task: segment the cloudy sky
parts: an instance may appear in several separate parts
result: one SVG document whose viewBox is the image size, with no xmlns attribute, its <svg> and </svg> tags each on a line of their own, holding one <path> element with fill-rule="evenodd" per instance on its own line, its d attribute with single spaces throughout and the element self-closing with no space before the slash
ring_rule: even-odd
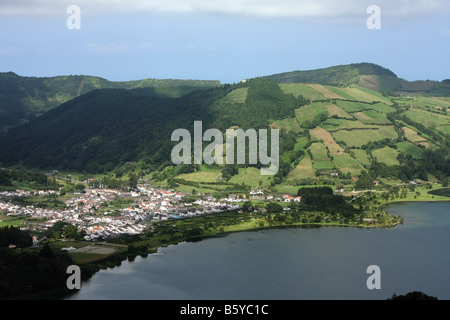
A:
<svg viewBox="0 0 450 320">
<path fill-rule="evenodd" d="M 406 80 L 442 80 L 450 77 L 450 0 L 211 0 L 0 0 L 0 72 L 12 71 L 22 76 L 93 75 L 117 81 L 151 78 L 205 79 L 231 83 L 247 78 L 297 70 L 307 70 L 357 62 L 372 62 L 388 68 Z M 366 21 L 374 14 L 366 11 L 371 4 L 380 7 L 380 29 L 369 29 Z M 79 8 L 79 15 L 70 9 L 73 4 Z M 80 29 L 70 28 L 79 22 Z"/>
</svg>

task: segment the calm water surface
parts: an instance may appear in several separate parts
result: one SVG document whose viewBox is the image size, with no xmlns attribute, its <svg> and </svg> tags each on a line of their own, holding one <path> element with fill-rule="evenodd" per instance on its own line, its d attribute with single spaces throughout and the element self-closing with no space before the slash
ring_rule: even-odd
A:
<svg viewBox="0 0 450 320">
<path fill-rule="evenodd" d="M 340 227 L 300 228 L 290 228 L 236 233 L 220 238 L 212 238 L 196 242 L 186 242 L 160 249 L 158 253 L 144 258 L 138 257 L 132 262 L 124 261 L 120 267 L 100 271 L 88 281 L 82 283 L 82 289 L 65 299 L 149 299 L 153 300 L 172 299 L 322 299 L 387 299 L 394 293 L 401 294 L 417 290 L 436 297 L 441 300 L 450 298 L 450 203 L 439 202 L 391 204 L 389 211 L 404 217 L 404 224 L 390 229 L 369 229 Z M 378 265 L 381 270 L 381 290 L 369 290 L 365 283 L 369 276 L 366 272 L 368 265 Z"/>
</svg>

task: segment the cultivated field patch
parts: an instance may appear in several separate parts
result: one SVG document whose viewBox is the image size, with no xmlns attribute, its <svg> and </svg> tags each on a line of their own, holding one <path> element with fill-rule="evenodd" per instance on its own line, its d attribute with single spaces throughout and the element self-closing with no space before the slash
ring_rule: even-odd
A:
<svg viewBox="0 0 450 320">
<path fill-rule="evenodd" d="M 229 93 L 223 98 L 222 99 L 223 102 L 232 103 L 245 103 L 246 101 L 248 88 L 237 88 Z"/>
<path fill-rule="evenodd" d="M 338 143 L 342 141 L 349 147 L 360 147 L 366 144 L 370 141 L 372 142 L 382 140 L 386 138 L 393 139 L 397 138 L 397 133 L 393 126 L 380 126 L 369 129 L 340 130 L 332 132 L 333 137 Z"/>
<path fill-rule="evenodd" d="M 352 115 L 351 115 L 341 108 L 336 105 L 328 105 L 327 108 L 327 110 L 330 116 L 336 115 L 336 116 L 340 118 L 353 119 Z"/>
<path fill-rule="evenodd" d="M 372 155 L 377 158 L 377 160 L 391 166 L 395 165 L 399 165 L 399 160 L 398 162 L 397 157 L 400 151 L 397 150 L 387 146 L 380 149 L 378 149 L 372 152 Z"/>
<path fill-rule="evenodd" d="M 326 146 L 322 143 L 313 143 L 310 147 L 310 151 L 312 156 L 313 166 L 314 169 L 330 169 L 334 168 L 334 166 L 329 157 L 327 151 Z"/>
<path fill-rule="evenodd" d="M 364 169 L 362 165 L 355 159 L 350 156 L 349 154 L 345 153 L 341 154 L 335 154 L 331 157 L 333 157 L 333 162 L 336 166 L 336 167 L 340 168 L 342 172 L 349 172 L 353 175 L 357 175 L 358 174 Z"/>
<path fill-rule="evenodd" d="M 280 83 L 279 85 L 282 91 L 286 94 L 292 94 L 296 97 L 300 95 L 310 99 L 312 101 L 317 100 L 321 100 L 325 99 L 324 95 L 310 87 L 306 84 L 300 83 Z"/>
<path fill-rule="evenodd" d="M 331 134 L 326 130 L 320 127 L 316 127 L 315 129 L 310 130 L 310 133 L 316 137 L 320 140 L 322 140 L 324 144 L 328 147 L 331 154 L 342 153 L 344 152 L 344 149 L 338 144 L 336 142 Z"/>
<path fill-rule="evenodd" d="M 404 133 L 406 138 L 410 141 L 415 143 L 427 141 L 428 140 L 421 136 L 416 132 L 416 131 L 408 127 L 404 126 L 402 129 Z"/>
<path fill-rule="evenodd" d="M 315 90 L 321 94 L 327 99 L 346 99 L 322 85 L 318 84 L 307 84 L 309 87 Z"/>
<path fill-rule="evenodd" d="M 308 178 L 315 177 L 314 169 L 313 168 L 312 161 L 309 155 L 305 155 L 296 167 L 292 170 L 291 171 L 288 176 L 288 180 L 291 179 L 295 179 Z"/>
</svg>

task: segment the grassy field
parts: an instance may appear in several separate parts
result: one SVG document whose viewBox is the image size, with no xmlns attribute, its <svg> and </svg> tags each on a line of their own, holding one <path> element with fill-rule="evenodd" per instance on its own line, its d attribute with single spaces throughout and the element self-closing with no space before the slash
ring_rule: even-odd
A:
<svg viewBox="0 0 450 320">
<path fill-rule="evenodd" d="M 363 90 L 362 87 L 349 87 L 340 89 L 350 96 L 354 98 L 350 100 L 364 101 L 362 102 L 370 102 L 368 103 L 379 101 L 384 103 L 391 104 L 391 102 L 380 94 L 378 94 L 373 91 L 368 90 L 370 89 Z"/>
<path fill-rule="evenodd" d="M 412 142 L 417 144 L 418 143 L 427 141 L 427 139 L 422 136 L 418 134 L 418 132 L 408 127 L 404 126 L 402 129 L 406 138 L 407 139 Z"/>
<path fill-rule="evenodd" d="M 395 165 L 399 165 L 399 161 L 397 159 L 399 152 L 398 150 L 386 146 L 386 147 L 379 149 L 376 150 L 372 152 L 372 155 L 377 158 L 377 160 L 391 166 Z"/>
<path fill-rule="evenodd" d="M 237 88 L 229 93 L 223 98 L 222 99 L 223 102 L 230 103 L 245 103 L 246 101 L 247 96 L 248 88 Z"/>
<path fill-rule="evenodd" d="M 336 142 L 333 137 L 329 132 L 324 129 L 320 127 L 316 127 L 315 129 L 310 130 L 310 135 L 315 136 L 318 140 L 322 140 L 324 144 L 328 147 L 331 154 L 342 153 L 344 152 L 344 149 L 338 144 Z"/>
<path fill-rule="evenodd" d="M 295 149 L 296 150 L 304 150 L 306 147 L 308 143 L 308 141 L 307 137 L 298 137 L 296 142 Z"/>
<path fill-rule="evenodd" d="M 184 179 L 188 181 L 199 182 L 217 182 L 219 177 L 221 176 L 221 170 L 220 168 L 212 167 L 205 165 L 201 165 L 201 170 L 196 172 L 185 174 L 181 174 L 177 176 L 177 178 Z"/>
<path fill-rule="evenodd" d="M 297 97 L 298 95 L 302 95 L 307 98 L 308 98 L 312 101 L 317 100 L 321 100 L 325 99 L 324 95 L 305 84 L 299 83 L 280 83 L 279 85 L 282 91 L 286 94 L 292 94 Z"/>
<path fill-rule="evenodd" d="M 352 147 L 360 147 L 366 144 L 370 141 L 378 141 L 387 138 L 393 139 L 397 138 L 397 134 L 393 126 L 381 126 L 377 128 L 367 129 L 343 130 L 332 132 L 333 137 L 337 142 L 341 141 L 345 142 L 347 146 Z"/>
<path fill-rule="evenodd" d="M 420 123 L 428 127 L 435 127 L 440 128 L 440 126 L 444 125 L 448 125 L 450 122 L 450 117 L 446 115 L 441 114 L 437 114 L 418 109 L 413 109 L 405 112 L 405 116 L 406 116 L 415 122 Z"/>
<path fill-rule="evenodd" d="M 295 110 L 295 115 L 297 119 L 301 126 L 305 121 L 310 121 L 318 114 L 324 112 L 328 112 L 327 105 L 328 107 L 329 103 L 320 102 L 316 102 L 308 106 L 303 106 Z"/>
<path fill-rule="evenodd" d="M 113 255 L 118 253 L 127 251 L 127 246 L 123 245 L 96 243 L 95 246 L 92 242 L 78 241 L 58 241 L 50 244 L 51 248 L 58 251 L 65 247 L 72 247 L 76 249 L 70 252 L 70 254 L 75 264 L 83 264 L 95 262 L 105 259 Z"/>
<path fill-rule="evenodd" d="M 334 168 L 334 166 L 329 157 L 325 146 L 323 143 L 313 143 L 310 147 L 311 154 L 312 156 L 313 168 L 316 169 L 330 169 Z"/>
<path fill-rule="evenodd" d="M 359 112 L 352 114 L 356 117 L 363 123 L 370 124 L 389 124 L 390 122 L 386 117 L 385 115 L 377 111 L 373 110 L 369 110 L 365 111 Z"/>
<path fill-rule="evenodd" d="M 271 180 L 272 176 L 265 175 L 261 175 L 260 170 L 260 169 L 252 167 L 247 167 L 249 168 L 239 168 L 239 173 L 231 178 L 228 183 L 238 184 L 242 184 L 243 183 L 250 186 L 259 186 L 261 180 L 261 186 L 265 186 L 269 185 Z"/>
<path fill-rule="evenodd" d="M 285 118 L 287 119 L 278 120 L 274 122 L 271 126 L 272 128 L 276 129 L 276 128 L 280 129 L 284 129 L 287 131 L 293 131 L 297 133 L 297 132 L 301 131 L 301 128 L 296 118 Z"/>
<path fill-rule="evenodd" d="M 313 168 L 312 161 L 309 155 L 305 155 L 296 167 L 292 170 L 291 171 L 288 176 L 288 180 L 293 179 L 297 179 L 315 177 L 314 169 Z"/>
<path fill-rule="evenodd" d="M 393 103 L 390 99 L 383 96 L 382 93 L 360 86 L 357 85 L 350 87 L 358 90 L 360 90 L 358 91 L 363 93 L 361 94 L 367 94 L 366 97 L 367 97 L 373 101 L 379 101 L 387 105 L 392 105 Z"/>
<path fill-rule="evenodd" d="M 334 154 L 333 157 L 333 163 L 345 173 L 345 172 L 349 172 L 353 175 L 357 175 L 364 169 L 362 165 L 355 159 L 350 156 L 349 154 L 345 153 L 341 154 Z"/>
<path fill-rule="evenodd" d="M 309 87 L 315 90 L 321 94 L 327 99 L 346 99 L 333 91 L 327 86 L 325 86 L 318 84 L 308 84 Z"/>
<path fill-rule="evenodd" d="M 336 101 L 336 105 L 344 110 L 349 113 L 357 112 L 371 109 L 375 109 L 374 108 L 372 105 L 364 103 L 358 102 L 347 101 L 343 101 L 339 100 L 340 101 Z"/>
<path fill-rule="evenodd" d="M 332 104 L 327 106 L 327 110 L 330 116 L 336 115 L 337 117 L 342 118 L 349 119 L 353 119 L 354 117 L 350 114 L 341 108 L 336 105 L 335 105 Z"/>
<path fill-rule="evenodd" d="M 357 149 L 351 149 L 351 152 L 354 156 L 354 158 L 364 165 L 370 165 L 370 160 L 365 150 Z"/>
<path fill-rule="evenodd" d="M 322 127 L 327 130 L 332 131 L 337 131 L 345 128 L 346 129 L 364 129 L 379 128 L 379 126 L 378 125 L 370 124 L 366 124 L 358 120 L 351 120 L 343 119 L 329 118 L 321 124 Z"/>
<path fill-rule="evenodd" d="M 423 149 L 422 149 L 415 144 L 409 141 L 403 141 L 396 144 L 399 151 L 405 153 L 405 154 L 409 154 L 414 158 L 420 158 L 421 155 L 423 151 Z"/>
<path fill-rule="evenodd" d="M 23 224 L 21 223 L 26 220 L 26 218 L 18 217 L 13 217 L 5 215 L 0 215 L 0 228 L 3 227 L 8 226 L 19 227 Z"/>
</svg>

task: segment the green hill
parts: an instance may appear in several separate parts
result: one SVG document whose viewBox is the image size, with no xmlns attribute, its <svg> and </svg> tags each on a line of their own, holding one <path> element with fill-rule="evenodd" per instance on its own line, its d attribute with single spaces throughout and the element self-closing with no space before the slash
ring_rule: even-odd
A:
<svg viewBox="0 0 450 320">
<path fill-rule="evenodd" d="M 10 128 L 39 116 L 63 103 L 90 91 L 98 89 L 125 89 L 152 88 L 154 94 L 164 95 L 174 97 L 178 97 L 194 90 L 214 87 L 221 84 L 217 81 L 187 80 L 165 79 L 166 80 L 149 79 L 124 82 L 114 82 L 98 77 L 80 75 L 49 77 L 22 77 L 12 72 L 0 73 L 0 132 L 5 131 Z"/>
<path fill-rule="evenodd" d="M 183 190 L 224 190 L 229 185 L 295 185 L 321 183 L 351 183 L 363 172 L 369 172 L 374 179 L 426 180 L 431 178 L 443 181 L 450 175 L 450 98 L 424 94 L 409 95 L 381 93 L 361 85 L 361 77 L 372 76 L 390 80 L 380 86 L 390 86 L 391 80 L 397 78 L 391 71 L 371 64 L 358 64 L 330 68 L 296 76 L 295 72 L 289 76 L 255 78 L 233 85 L 214 85 L 210 82 L 192 82 L 191 88 L 183 87 L 175 80 L 170 84 L 148 87 L 152 81 L 128 83 L 128 88 L 97 89 L 80 95 L 28 122 L 9 130 L 0 137 L 1 146 L 0 163 L 5 166 L 20 166 L 45 170 L 55 169 L 86 173 L 122 172 L 139 167 L 142 173 L 155 181 L 177 185 Z M 216 128 L 223 132 L 230 127 L 251 128 L 282 128 L 280 139 L 280 169 L 274 177 L 261 177 L 258 173 L 259 165 L 219 166 L 174 165 L 169 157 L 175 143 L 170 140 L 174 129 L 185 128 L 193 134 L 193 124 L 197 119 L 203 121 L 203 129 Z M 64 81 L 60 79 L 59 88 L 64 87 Z M 69 77 L 68 82 L 75 82 L 75 78 Z M 31 84 L 27 92 L 34 90 Z M 303 79 L 306 83 L 294 82 Z"/>
<path fill-rule="evenodd" d="M 450 96 L 450 83 L 443 81 L 415 81 L 411 82 L 397 77 L 397 75 L 388 69 L 372 63 L 354 63 L 356 64 L 342 65 L 313 70 L 295 71 L 276 74 L 268 76 L 281 83 L 306 83 L 326 85 L 341 87 L 347 87 L 355 85 L 381 92 L 412 94 L 418 94 L 434 96 Z"/>
</svg>

